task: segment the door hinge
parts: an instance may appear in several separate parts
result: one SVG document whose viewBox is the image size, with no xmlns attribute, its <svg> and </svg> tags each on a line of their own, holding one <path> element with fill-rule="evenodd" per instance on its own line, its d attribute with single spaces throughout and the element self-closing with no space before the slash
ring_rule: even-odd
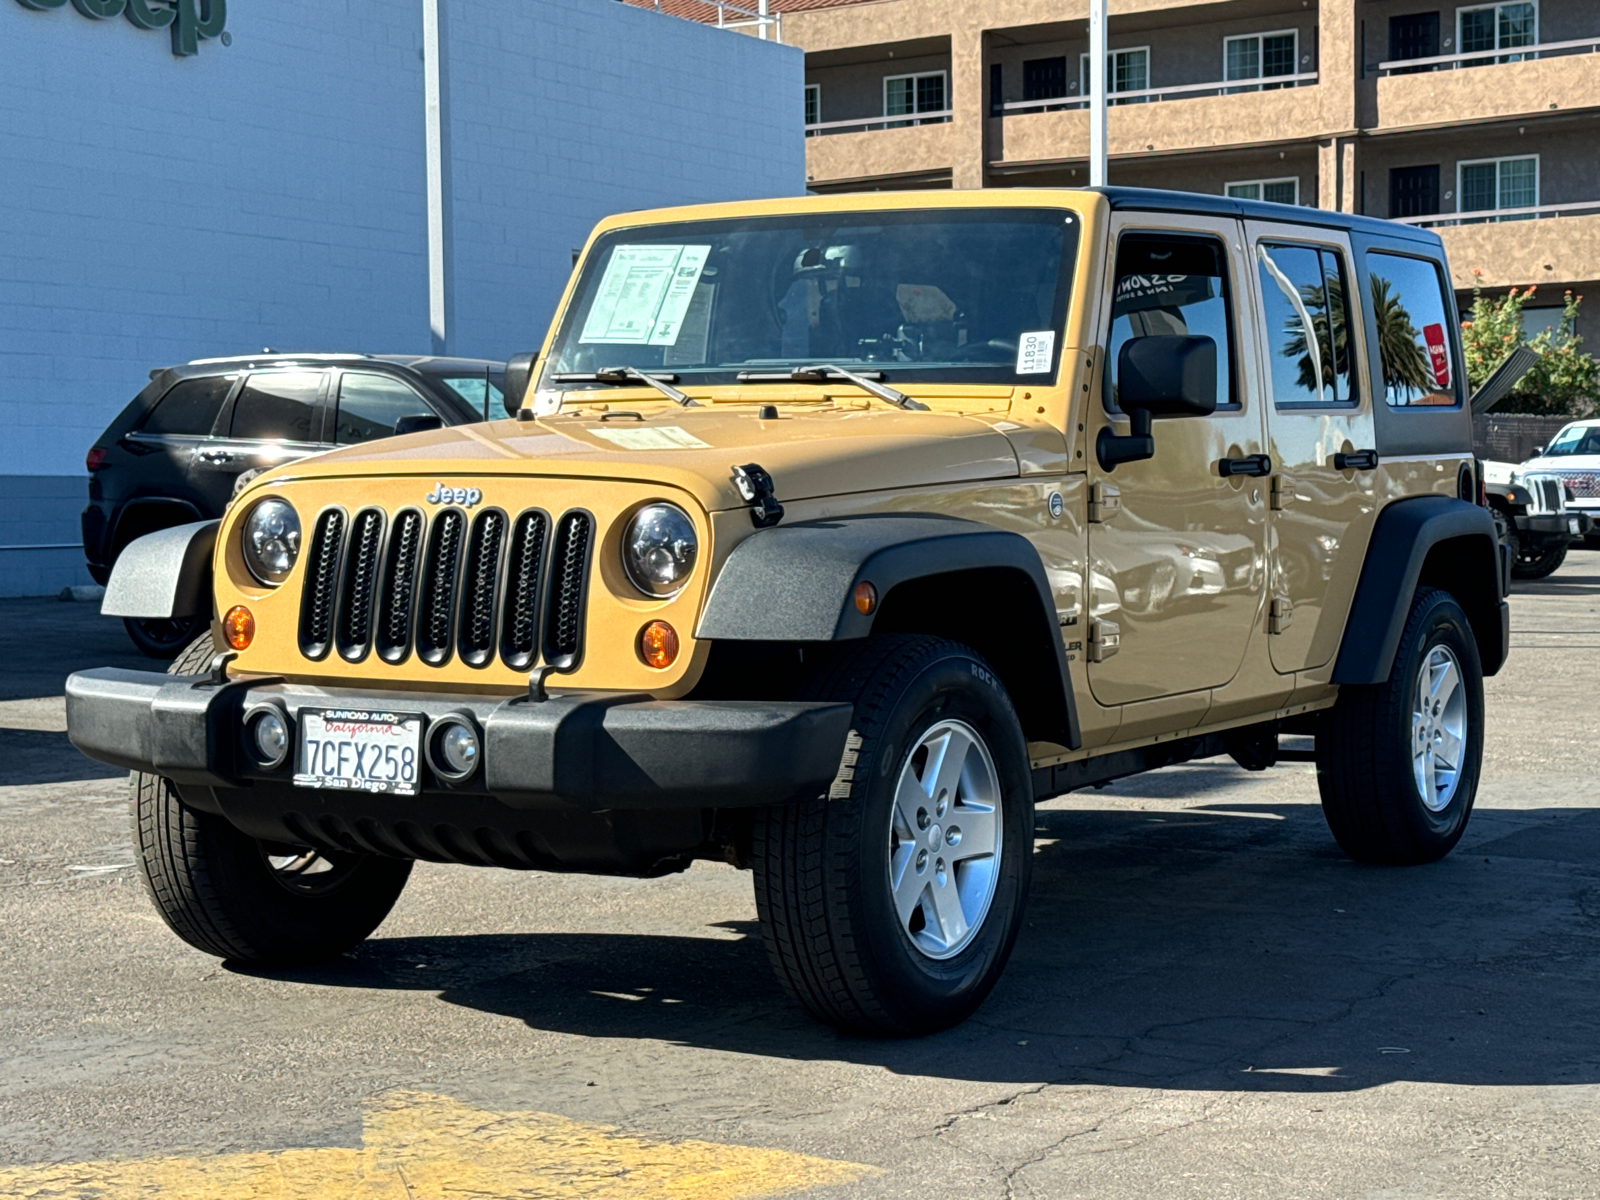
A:
<svg viewBox="0 0 1600 1200">
<path fill-rule="evenodd" d="M 1091 486 L 1088 508 L 1088 520 L 1092 523 L 1103 523 L 1119 512 L 1121 507 L 1120 491 L 1113 483 L 1097 482 Z"/>
<path fill-rule="evenodd" d="M 1090 662 L 1102 662 L 1116 654 L 1120 648 L 1120 628 L 1118 624 L 1104 619 L 1094 619 L 1089 624 L 1089 631 L 1087 657 Z"/>
<path fill-rule="evenodd" d="M 1287 631 L 1292 622 L 1293 604 L 1288 596 L 1278 595 L 1271 600 L 1269 611 L 1269 634 L 1281 634 Z"/>
<path fill-rule="evenodd" d="M 1280 473 L 1273 476 L 1271 481 L 1270 498 L 1270 506 L 1273 511 L 1282 511 L 1295 501 L 1294 486 L 1294 481 L 1286 475 Z"/>
</svg>

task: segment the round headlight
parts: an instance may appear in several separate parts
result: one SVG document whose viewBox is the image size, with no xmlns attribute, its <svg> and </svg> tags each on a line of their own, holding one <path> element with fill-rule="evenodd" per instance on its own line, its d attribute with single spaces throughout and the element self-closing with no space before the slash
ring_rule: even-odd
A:
<svg viewBox="0 0 1600 1200">
<path fill-rule="evenodd" d="M 624 536 L 622 552 L 625 569 L 632 583 L 648 596 L 666 598 L 681 590 L 693 569 L 698 549 L 697 537 L 692 521 L 683 510 L 672 504 L 654 503 L 642 508 L 629 522 Z"/>
<path fill-rule="evenodd" d="M 301 526 L 294 508 L 282 499 L 267 499 L 256 505 L 244 523 L 242 531 L 242 549 L 244 561 L 253 576 L 262 583 L 276 587 L 287 579 L 298 557 L 301 543 Z"/>
</svg>

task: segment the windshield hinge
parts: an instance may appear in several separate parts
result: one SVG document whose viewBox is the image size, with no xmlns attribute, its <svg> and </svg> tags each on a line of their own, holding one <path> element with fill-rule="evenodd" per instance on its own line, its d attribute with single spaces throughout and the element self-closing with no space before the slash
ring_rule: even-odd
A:
<svg viewBox="0 0 1600 1200">
<path fill-rule="evenodd" d="M 774 526 L 780 522 L 784 515 L 784 508 L 775 498 L 775 486 L 771 475 L 756 463 L 732 467 L 732 477 L 739 492 L 750 508 L 752 522 L 757 529 Z"/>
</svg>

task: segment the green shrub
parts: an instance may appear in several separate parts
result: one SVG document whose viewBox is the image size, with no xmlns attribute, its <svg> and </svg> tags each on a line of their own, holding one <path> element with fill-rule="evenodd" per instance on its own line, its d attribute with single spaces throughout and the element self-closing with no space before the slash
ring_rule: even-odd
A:
<svg viewBox="0 0 1600 1200">
<path fill-rule="evenodd" d="M 1461 328 L 1470 390 L 1477 390 L 1512 351 L 1524 343 L 1540 354 L 1539 362 L 1522 377 L 1510 395 L 1497 405 L 1495 411 L 1586 417 L 1600 411 L 1600 362 L 1581 349 L 1582 340 L 1573 330 L 1583 297 L 1567 290 L 1564 294 L 1561 323 L 1528 339 L 1523 328 L 1522 308 L 1536 292 L 1536 285 L 1521 291 L 1514 287 L 1498 300 L 1485 296 L 1480 282 L 1481 271 L 1474 270 L 1473 304 Z"/>
</svg>

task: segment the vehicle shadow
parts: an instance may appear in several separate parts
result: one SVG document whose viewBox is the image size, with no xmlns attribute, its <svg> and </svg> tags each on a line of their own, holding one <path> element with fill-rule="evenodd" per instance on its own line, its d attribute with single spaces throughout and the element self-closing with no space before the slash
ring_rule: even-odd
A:
<svg viewBox="0 0 1600 1200">
<path fill-rule="evenodd" d="M 0 787 L 107 779 L 128 776 L 128 771 L 87 758 L 73 746 L 65 732 L 24 729 L 0 728 Z"/>
<path fill-rule="evenodd" d="M 1600 571 L 1589 570 L 1587 562 L 1577 569 L 1567 567 L 1540 580 L 1512 580 L 1511 593 L 1513 598 L 1520 595 L 1571 596 L 1600 594 Z M 1595 567 L 1600 567 L 1600 555 L 1596 555 Z"/>
<path fill-rule="evenodd" d="M 531 1029 L 603 1038 L 649 1039 L 780 1059 L 832 1059 L 875 1065 L 896 1072 L 999 1082 L 1049 1082 L 1246 1091 L 1341 1091 L 1404 1080 L 1467 1084 L 1600 1083 L 1600 810 L 1552 809 L 1481 816 L 1464 847 L 1438 865 L 1405 869 L 1364 867 L 1341 856 L 1313 804 L 1248 804 L 1143 812 L 1091 807 L 1041 809 L 1031 905 L 1012 961 L 997 990 L 971 1021 L 934 1037 L 896 1041 L 844 1036 L 807 1018 L 776 986 L 753 922 L 693 936 L 530 934 L 375 939 L 333 967 L 273 975 L 352 988 L 431 990 L 444 1002 L 520 1020 Z"/>
<path fill-rule="evenodd" d="M 101 616 L 94 602 L 63 603 L 52 598 L 7 598 L 0 602 L 0 701 L 62 696 L 66 676 L 74 671 L 93 667 L 114 666 L 147 671 L 164 671 L 167 664 L 146 657 L 131 644 L 121 621 Z"/>
</svg>

